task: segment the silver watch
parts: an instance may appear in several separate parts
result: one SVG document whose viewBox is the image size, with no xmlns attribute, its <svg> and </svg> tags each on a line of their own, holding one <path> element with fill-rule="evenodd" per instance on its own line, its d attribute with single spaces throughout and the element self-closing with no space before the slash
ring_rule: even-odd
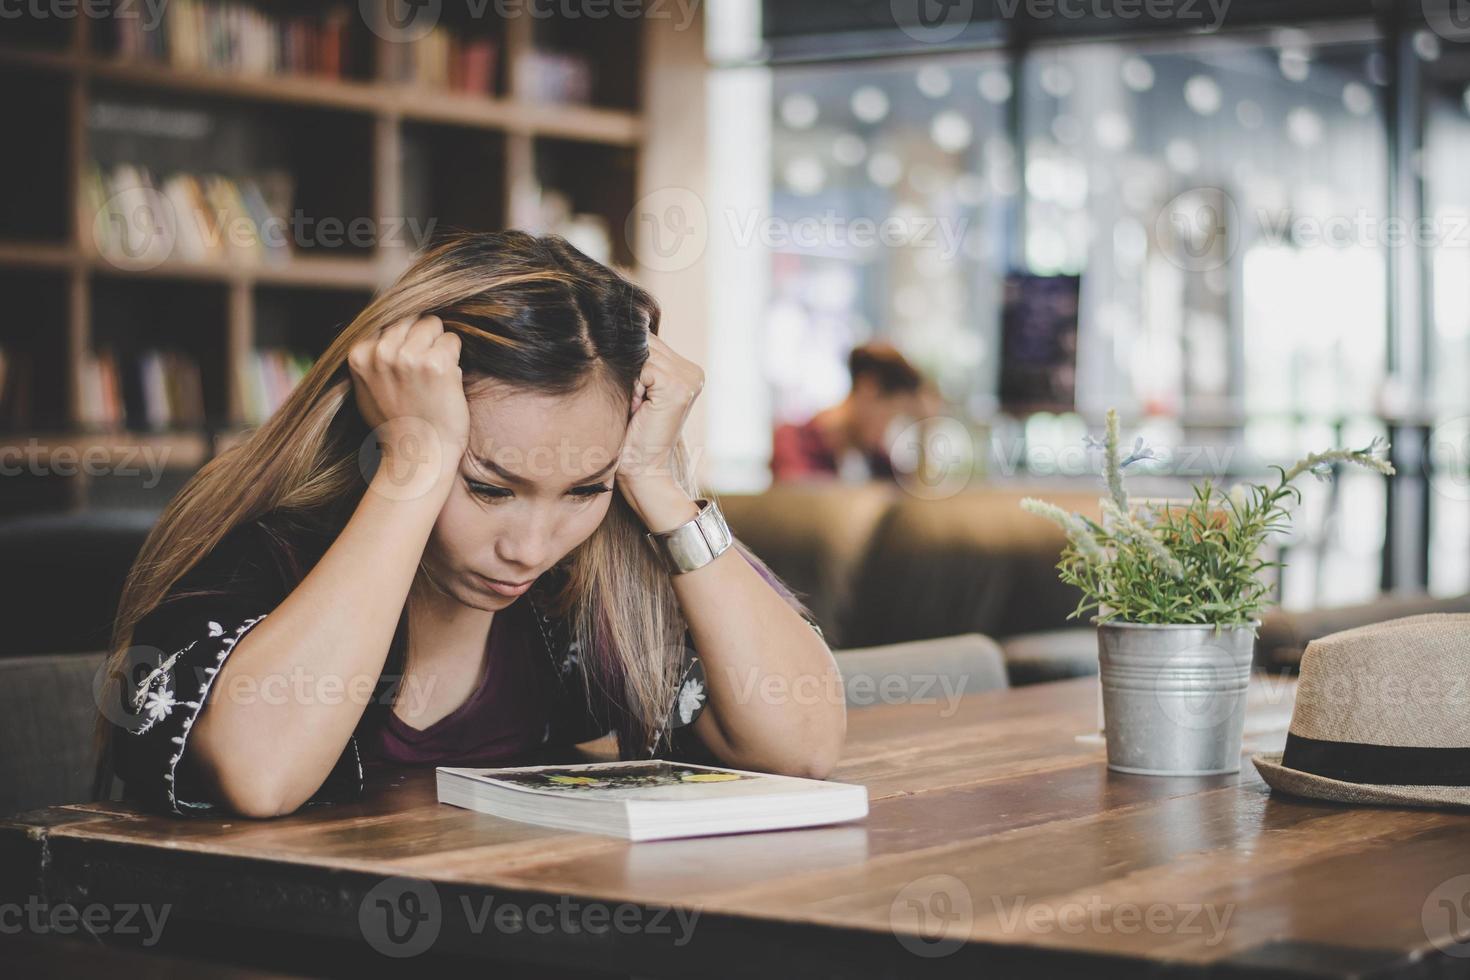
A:
<svg viewBox="0 0 1470 980">
<path fill-rule="evenodd" d="M 647 538 L 655 549 L 662 554 L 671 574 L 687 573 L 707 565 L 729 548 L 733 539 L 727 524 L 717 504 L 712 500 L 701 498 L 695 501 L 699 508 L 698 514 L 691 520 L 669 531 L 648 534 Z"/>
</svg>

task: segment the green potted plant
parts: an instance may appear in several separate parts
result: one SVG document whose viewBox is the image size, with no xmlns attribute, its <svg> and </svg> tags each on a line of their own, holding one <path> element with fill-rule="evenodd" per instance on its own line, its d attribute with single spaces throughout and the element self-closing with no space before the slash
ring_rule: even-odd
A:
<svg viewBox="0 0 1470 980">
<path fill-rule="evenodd" d="M 1110 409 L 1102 446 L 1107 494 L 1101 501 L 1101 522 L 1030 497 L 1021 502 L 1024 509 L 1057 522 L 1068 538 L 1058 565 L 1061 579 L 1081 589 L 1082 597 L 1071 618 L 1093 611 L 1098 631 L 1103 714 L 1109 767 L 1117 771 L 1166 775 L 1202 775 L 1239 771 L 1247 686 L 1260 611 L 1270 598 L 1266 570 L 1281 565 L 1261 555 L 1267 537 L 1290 526 L 1290 506 L 1301 501 L 1293 482 L 1307 472 L 1325 480 L 1336 463 L 1356 464 L 1387 475 L 1395 471 L 1385 458 L 1388 444 L 1379 438 L 1362 450 L 1336 449 L 1308 455 L 1289 468 L 1275 467 L 1279 479 L 1273 484 L 1243 483 L 1224 492 L 1208 479 L 1193 487 L 1193 497 L 1183 501 L 1131 503 L 1124 485 L 1124 469 L 1154 455 L 1139 439 L 1128 456 L 1121 455 L 1118 416 Z"/>
</svg>

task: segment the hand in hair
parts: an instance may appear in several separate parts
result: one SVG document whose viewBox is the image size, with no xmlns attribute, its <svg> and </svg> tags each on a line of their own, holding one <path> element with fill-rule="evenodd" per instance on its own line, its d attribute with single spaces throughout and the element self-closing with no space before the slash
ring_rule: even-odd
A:
<svg viewBox="0 0 1470 980">
<path fill-rule="evenodd" d="M 427 468 L 436 473 L 457 467 L 469 441 L 469 415 L 459 363 L 460 337 L 444 328 L 439 316 L 428 315 L 413 320 L 405 319 L 352 347 L 347 360 L 352 376 L 356 403 L 367 425 L 374 429 L 386 462 L 396 466 L 437 463 Z"/>
<path fill-rule="evenodd" d="M 661 337 L 649 335 L 649 357 L 636 384 L 631 407 L 632 414 L 624 441 L 616 480 L 620 491 L 652 531 L 665 530 L 687 520 L 693 505 L 675 479 L 672 458 L 690 410 L 704 383 L 704 373 L 699 366 L 675 353 Z"/>
</svg>

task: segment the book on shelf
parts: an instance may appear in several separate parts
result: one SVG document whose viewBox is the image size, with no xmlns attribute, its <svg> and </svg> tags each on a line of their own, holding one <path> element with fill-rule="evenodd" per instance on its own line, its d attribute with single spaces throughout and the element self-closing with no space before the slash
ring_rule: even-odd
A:
<svg viewBox="0 0 1470 980">
<path fill-rule="evenodd" d="M 240 389 L 242 393 L 244 417 L 249 424 L 258 424 L 266 420 L 285 400 L 309 370 L 313 362 L 312 358 L 281 349 L 263 348 L 252 351 L 241 366 Z"/>
<path fill-rule="evenodd" d="M 341 78 L 348 62 L 348 31 L 353 10 L 346 5 L 334 6 L 317 15 L 280 16 L 262 10 L 252 4 L 222 0 L 171 0 L 162 7 L 162 20 L 141 16 L 113 17 L 115 54 L 124 61 L 151 60 L 178 68 L 261 75 L 298 74 Z"/>
<path fill-rule="evenodd" d="M 864 786 L 659 760 L 574 765 L 486 768 L 437 767 L 436 771 L 437 799 L 444 803 L 518 821 L 581 832 L 604 834 L 639 841 L 815 826 L 860 819 L 868 813 L 868 794 Z"/>
<path fill-rule="evenodd" d="M 431 88 L 475 94 L 490 94 L 494 93 L 497 58 L 497 43 L 494 37 L 486 35 L 463 35 L 452 31 L 441 25 L 437 25 L 420 38 L 391 45 L 390 77 L 397 82 Z"/>
<path fill-rule="evenodd" d="M 517 60 L 515 85 L 518 96 L 531 101 L 567 104 L 586 104 L 591 102 L 593 75 L 591 63 L 586 57 L 569 52 L 537 49 L 528 52 Z"/>
<path fill-rule="evenodd" d="M 120 428 L 131 424 L 153 430 L 204 426 L 206 420 L 205 403 L 200 368 L 196 358 L 175 349 L 143 350 L 124 362 L 111 349 L 83 355 L 80 382 L 80 420 L 84 425 L 107 428 Z M 129 419 L 125 391 L 130 388 L 137 392 L 139 418 Z M 124 378 L 124 371 L 130 372 L 131 378 Z"/>
<path fill-rule="evenodd" d="M 6 428 L 24 428 L 32 423 L 32 369 L 33 365 L 31 352 L 0 347 L 0 421 Z"/>
<path fill-rule="evenodd" d="M 80 420 L 84 425 L 109 428 L 121 428 L 125 423 L 125 410 L 116 362 L 111 352 L 105 350 L 94 353 L 85 353 L 82 359 L 80 383 Z"/>
<path fill-rule="evenodd" d="M 245 177 L 177 172 L 160 179 L 146 167 L 123 162 L 106 169 L 94 163 L 85 170 L 78 198 L 83 228 L 89 228 L 101 256 L 125 264 L 155 265 L 166 260 L 199 263 L 214 262 L 282 264 L 292 255 L 288 220 L 293 184 L 289 175 L 276 171 Z"/>
</svg>

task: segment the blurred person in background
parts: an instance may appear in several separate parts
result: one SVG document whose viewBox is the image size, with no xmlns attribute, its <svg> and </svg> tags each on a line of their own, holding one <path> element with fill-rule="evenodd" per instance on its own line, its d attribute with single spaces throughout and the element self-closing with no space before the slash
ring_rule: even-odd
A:
<svg viewBox="0 0 1470 980">
<path fill-rule="evenodd" d="M 894 478 L 895 472 L 889 453 L 890 431 L 901 418 L 917 419 L 931 413 L 938 399 L 921 375 L 892 344 L 871 342 L 854 347 L 847 360 L 852 383 L 845 399 L 820 411 L 804 424 L 781 424 L 774 432 L 771 468 L 774 481 L 838 479 L 850 482 Z"/>
</svg>

